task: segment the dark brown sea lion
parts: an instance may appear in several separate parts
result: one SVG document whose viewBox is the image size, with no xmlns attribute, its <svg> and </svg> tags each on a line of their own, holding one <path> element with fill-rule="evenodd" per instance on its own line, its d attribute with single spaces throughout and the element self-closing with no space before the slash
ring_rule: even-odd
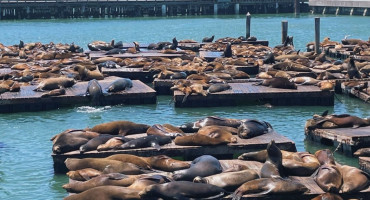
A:
<svg viewBox="0 0 370 200">
<path fill-rule="evenodd" d="M 36 91 L 52 90 L 62 88 L 66 88 L 71 87 L 75 84 L 75 80 L 70 78 L 60 77 L 58 78 L 49 78 L 42 81 L 39 84 L 35 90 Z"/>
<path fill-rule="evenodd" d="M 289 194 L 304 193 L 309 191 L 310 190 L 300 183 L 293 180 L 280 178 L 260 178 L 262 179 L 257 179 L 249 181 L 240 186 L 236 191 L 232 194 L 233 200 L 240 200 L 243 194 L 252 194 L 256 193 L 261 194 Z"/>
<path fill-rule="evenodd" d="M 282 154 L 279 148 L 275 145 L 275 141 L 271 140 L 267 147 L 267 158 L 261 169 L 261 173 L 260 171 L 261 178 L 268 178 L 281 177 L 285 177 L 286 175 L 284 168 L 282 164 Z"/>
<path fill-rule="evenodd" d="M 255 179 L 259 178 L 259 175 L 253 170 L 248 169 L 246 170 L 239 171 L 233 172 L 226 172 L 210 176 L 204 177 L 199 177 L 199 176 L 194 178 L 193 182 L 200 183 L 205 183 L 217 186 L 224 189 L 229 191 L 233 191 L 241 185 L 246 182 Z"/>
<path fill-rule="evenodd" d="M 103 173 L 99 171 L 91 168 L 80 169 L 82 170 L 71 171 L 67 172 L 67 175 L 70 179 L 78 181 L 84 181 L 89 180 L 94 177 L 98 176 L 102 174 Z"/>
<path fill-rule="evenodd" d="M 103 103 L 103 93 L 102 88 L 99 82 L 95 79 L 89 81 L 86 90 L 85 95 L 88 96 L 93 106 L 97 105 L 96 106 L 104 104 Z"/>
<path fill-rule="evenodd" d="M 166 128 L 166 127 L 159 124 L 156 124 L 152 126 L 146 131 L 147 135 L 152 135 L 167 136 L 173 138 L 174 138 L 178 136 L 182 136 L 183 135 L 183 131 L 179 130 L 182 132 L 178 132 L 177 127 L 176 130 L 170 128 Z"/>
<path fill-rule="evenodd" d="M 190 167 L 190 163 L 183 161 L 173 159 L 165 155 L 160 155 L 156 156 L 152 156 L 144 159 L 146 159 L 150 166 L 154 169 L 156 169 L 169 172 L 173 172 L 179 170 L 186 169 Z"/>
<path fill-rule="evenodd" d="M 63 189 L 64 189 L 68 192 L 76 193 L 80 193 L 95 187 L 102 186 L 109 186 L 107 185 L 118 186 L 127 187 L 134 183 L 139 177 L 140 176 L 128 176 L 123 174 L 113 173 L 111 174 L 103 174 L 92 178 L 86 181 L 74 181 L 63 185 Z"/>
<path fill-rule="evenodd" d="M 338 126 L 339 128 L 348 127 L 357 128 L 363 126 L 369 126 L 370 124 L 370 118 L 361 118 L 347 114 L 343 114 L 339 115 L 328 115 L 326 116 L 322 119 L 317 122 L 318 125 L 324 122 L 331 122 Z"/>
<path fill-rule="evenodd" d="M 92 168 L 98 170 L 102 172 L 113 173 L 123 173 L 129 175 L 141 174 L 144 173 L 138 166 L 131 163 L 123 162 L 120 161 L 103 158 L 87 158 L 81 159 L 71 158 L 67 158 L 65 161 L 66 166 L 69 170 L 73 170 L 73 171 L 82 169 L 87 168 Z"/>
<path fill-rule="evenodd" d="M 65 200 L 140 200 L 139 191 L 123 187 L 117 186 L 99 186 L 101 187 L 96 187 L 86 191 L 79 194 L 74 194 L 63 199 Z"/>
<path fill-rule="evenodd" d="M 110 139 L 116 136 L 107 134 L 102 134 L 90 140 L 85 144 L 80 146 L 80 152 L 81 154 L 85 152 L 90 151 L 96 150 L 99 145 L 103 144 L 109 140 Z"/>
<path fill-rule="evenodd" d="M 215 83 L 217 84 L 212 84 L 207 90 L 208 93 L 212 93 L 221 92 L 229 89 L 232 87 L 229 84 L 225 83 Z"/>
<path fill-rule="evenodd" d="M 216 186 L 208 184 L 200 183 L 195 183 L 187 181 L 175 181 L 169 183 L 161 184 L 157 184 L 146 187 L 145 190 L 139 193 L 142 199 L 158 198 L 169 199 L 187 199 L 191 198 L 202 199 L 219 199 L 225 195 L 226 195 L 226 191 Z"/>
<path fill-rule="evenodd" d="M 185 124 L 180 126 L 180 129 L 186 132 L 194 132 L 205 126 L 217 125 L 218 126 L 227 126 L 237 128 L 242 124 L 241 120 L 227 118 L 223 118 L 215 116 L 210 116 L 205 118 L 204 118 L 194 122 L 188 123 Z"/>
<path fill-rule="evenodd" d="M 212 42 L 214 39 L 215 35 L 212 35 L 212 37 L 204 37 L 202 40 L 202 42 Z"/>
<path fill-rule="evenodd" d="M 150 169 L 151 167 L 151 166 L 148 162 L 145 157 L 141 157 L 133 155 L 127 154 L 117 154 L 110 156 L 106 157 L 106 159 L 116 160 L 118 161 L 131 163 L 136 165 L 144 169 Z"/>
<path fill-rule="evenodd" d="M 339 166 L 342 175 L 343 183 L 341 187 L 341 192 L 344 193 L 353 193 L 358 192 L 368 187 L 370 183 L 369 178 L 370 178 L 369 174 L 368 174 L 361 170 L 357 168 L 351 166 L 345 165 Z"/>
<path fill-rule="evenodd" d="M 297 85 L 294 83 L 289 81 L 288 79 L 280 77 L 276 77 L 271 79 L 266 79 L 262 82 L 260 83 L 261 85 L 270 87 L 275 88 L 292 89 L 297 89 Z"/>
<path fill-rule="evenodd" d="M 271 132 L 273 130 L 271 125 L 267 122 L 253 119 L 249 120 L 243 120 L 242 124 L 239 126 L 238 131 L 238 135 L 240 138 L 247 139 L 251 138 L 264 134 Z"/>
<path fill-rule="evenodd" d="M 173 174 L 173 179 L 177 181 L 182 180 L 193 181 L 194 178 L 198 176 L 202 177 L 206 177 L 212 175 L 217 174 L 222 172 L 222 168 L 220 163 L 217 159 L 212 156 L 208 155 L 204 155 L 197 158 L 191 162 L 191 164 L 190 168 L 176 171 Z"/>
<path fill-rule="evenodd" d="M 315 155 L 321 165 L 327 164 L 331 164 L 333 165 L 337 164 L 335 162 L 333 152 L 332 154 L 331 150 L 327 149 L 322 149 L 324 150 L 319 150 L 315 152 Z"/>
<path fill-rule="evenodd" d="M 232 47 L 231 43 L 228 43 L 226 46 L 226 47 L 223 54 L 224 56 L 224 57 L 228 58 L 232 57 L 232 48 L 230 47 Z"/>
<path fill-rule="evenodd" d="M 110 84 L 106 90 L 108 91 L 106 92 L 118 92 L 124 90 L 128 88 L 132 88 L 133 87 L 133 83 L 132 83 L 131 79 L 127 78 L 121 78 L 114 81 L 114 82 Z"/>
<path fill-rule="evenodd" d="M 145 188 L 151 185 L 157 184 L 161 184 L 169 182 L 171 182 L 171 180 L 166 177 L 165 176 L 156 174 L 157 175 L 145 176 L 140 178 L 136 180 L 135 181 L 135 182 L 131 184 L 128 188 L 133 189 L 139 191 L 144 191 Z"/>
<path fill-rule="evenodd" d="M 342 197 L 337 194 L 329 193 L 326 193 L 322 194 L 310 200 L 343 200 Z"/>
<path fill-rule="evenodd" d="M 370 148 L 360 148 L 362 149 L 358 149 L 354 154 L 354 156 L 363 157 L 363 156 L 366 157 L 370 157 Z"/>
<path fill-rule="evenodd" d="M 354 61 L 353 57 L 350 57 L 350 58 L 347 70 L 348 77 L 351 79 L 355 78 L 360 79 L 361 77 L 361 76 L 354 62 Z"/>
<path fill-rule="evenodd" d="M 45 98 L 46 97 L 57 96 L 64 95 L 66 92 L 67 91 L 63 88 L 59 88 L 61 89 L 55 89 L 48 92 L 42 94 L 41 97 Z"/>
<path fill-rule="evenodd" d="M 134 139 L 123 144 L 117 148 L 115 149 L 126 149 L 141 148 L 152 147 L 159 151 L 161 146 L 172 142 L 171 138 L 167 136 L 150 135 L 148 136 L 142 137 Z"/>
<path fill-rule="evenodd" d="M 150 126 L 145 124 L 137 124 L 133 122 L 127 121 L 112 121 L 114 122 L 109 122 L 101 124 L 99 124 L 90 129 L 92 131 L 97 132 L 102 134 L 121 135 L 125 136 L 125 135 L 141 133 L 145 133 Z"/>
<path fill-rule="evenodd" d="M 313 175 L 315 181 L 322 190 L 326 192 L 331 192 L 338 193 L 340 189 L 343 182 L 342 179 L 342 175 L 338 166 L 331 164 L 323 164 Z"/>
<path fill-rule="evenodd" d="M 77 150 L 81 147 L 80 146 L 86 143 L 91 139 L 95 137 L 99 136 L 99 133 L 89 131 L 75 130 L 67 130 L 57 135 L 52 138 L 53 144 L 53 153 L 60 154 L 65 153 L 71 151 Z"/>
</svg>

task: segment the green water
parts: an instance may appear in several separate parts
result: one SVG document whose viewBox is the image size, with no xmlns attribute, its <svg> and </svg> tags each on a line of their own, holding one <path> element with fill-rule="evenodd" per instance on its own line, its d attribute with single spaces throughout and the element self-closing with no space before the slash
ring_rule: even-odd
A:
<svg viewBox="0 0 370 200">
<path fill-rule="evenodd" d="M 67 108 L 51 111 L 28 113 L 0 114 L 0 199 L 62 199 L 67 193 L 60 187 L 68 181 L 65 175 L 54 175 L 52 159 L 50 155 L 52 143 L 48 140 L 55 134 L 69 128 L 83 128 L 100 123 L 116 120 L 128 120 L 140 123 L 152 124 L 159 123 L 169 123 L 177 125 L 211 115 L 233 118 L 256 118 L 270 122 L 276 131 L 292 139 L 296 144 L 298 151 L 313 151 L 328 147 L 304 141 L 303 123 L 314 114 L 328 109 L 332 112 L 339 113 L 347 113 L 363 117 L 370 117 L 369 105 L 355 99 L 343 96 L 339 96 L 340 101 L 336 100 L 334 107 L 276 107 L 269 109 L 262 106 L 250 106 L 203 108 L 175 108 L 170 104 L 170 96 L 159 96 L 157 104 L 132 106 L 121 105 L 93 108 L 89 107 Z M 85 47 L 87 43 L 93 40 L 109 40 L 114 39 L 128 42 L 132 41 L 147 42 L 170 40 L 175 36 L 179 39 L 191 39 L 200 40 L 205 36 L 215 34 L 216 38 L 228 36 L 236 37 L 245 34 L 245 19 L 241 16 L 227 16 L 217 17 L 158 18 L 91 19 L 65 20 L 0 21 L 0 42 L 9 45 L 18 43 L 21 38 L 24 42 L 49 41 L 68 43 L 74 42 Z M 256 35 L 260 39 L 269 40 L 271 45 L 276 45 L 280 42 L 281 20 L 289 20 L 289 35 L 294 35 L 296 48 L 303 49 L 306 43 L 313 40 L 314 34 L 313 30 L 314 16 L 306 15 L 296 18 L 292 15 L 259 15 L 253 16 L 252 27 L 252 35 Z M 322 36 L 328 36 L 335 40 L 340 40 L 346 35 L 350 35 L 354 38 L 367 39 L 370 35 L 370 21 L 368 17 L 332 16 L 326 16 L 321 19 Z M 357 159 L 350 159 L 337 153 L 336 158 L 338 162 L 357 165 Z"/>
</svg>

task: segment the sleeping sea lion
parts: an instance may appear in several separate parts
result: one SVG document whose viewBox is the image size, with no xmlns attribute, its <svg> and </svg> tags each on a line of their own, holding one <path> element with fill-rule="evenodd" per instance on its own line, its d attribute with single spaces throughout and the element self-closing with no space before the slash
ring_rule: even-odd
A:
<svg viewBox="0 0 370 200">
<path fill-rule="evenodd" d="M 279 77 L 275 77 L 275 78 L 268 79 L 264 79 L 264 80 L 261 84 L 261 85 L 270 87 L 275 88 L 292 89 L 297 89 L 297 85 L 296 84 L 291 82 L 286 78 Z"/>
<path fill-rule="evenodd" d="M 242 121 L 240 120 L 228 118 L 224 118 L 216 116 L 210 116 L 196 121 L 194 122 L 184 124 L 179 127 L 182 130 L 186 132 L 194 132 L 205 126 L 215 125 L 220 126 L 227 126 L 237 128 L 241 125 Z"/>
<path fill-rule="evenodd" d="M 190 167 L 190 163 L 183 161 L 173 159 L 165 155 L 160 155 L 156 156 L 152 156 L 147 158 L 144 158 L 149 164 L 153 169 L 156 169 L 168 172 L 173 172 L 179 170 L 186 169 Z"/>
<path fill-rule="evenodd" d="M 343 183 L 341 187 L 341 192 L 344 193 L 355 193 L 360 191 L 368 187 L 370 183 L 369 179 L 370 177 L 367 173 L 355 167 L 350 166 L 346 165 L 339 166 L 342 175 Z"/>
<path fill-rule="evenodd" d="M 99 136 L 99 133 L 89 131 L 75 130 L 67 130 L 57 135 L 52 138 L 53 144 L 53 148 L 52 146 L 53 153 L 60 154 L 72 151 L 77 150 L 81 147 L 80 146 L 86 143 L 91 139 Z"/>
<path fill-rule="evenodd" d="M 370 157 L 370 148 L 360 148 L 362 149 L 358 149 L 353 155 L 359 157 Z"/>
<path fill-rule="evenodd" d="M 114 137 L 108 140 L 106 143 L 102 144 L 97 147 L 97 151 L 105 151 L 114 149 L 131 140 L 132 140 L 131 138 L 127 138 L 123 136 L 121 137 Z"/>
<path fill-rule="evenodd" d="M 208 93 L 214 93 L 224 91 L 229 89 L 232 87 L 229 84 L 225 83 L 215 83 L 217 84 L 212 84 L 207 90 Z"/>
<path fill-rule="evenodd" d="M 176 130 L 167 128 L 159 124 L 156 124 L 152 126 L 146 131 L 147 135 L 152 135 L 167 136 L 173 138 L 177 137 L 178 136 L 183 136 L 183 131 L 180 130 Z M 181 131 L 182 132 L 178 132 L 180 131 Z"/>
<path fill-rule="evenodd" d="M 87 144 L 81 145 L 79 149 L 81 154 L 85 153 L 84 152 L 96 150 L 99 145 L 103 144 L 109 140 L 110 139 L 116 136 L 107 134 L 102 134 L 97 137 L 93 138 L 86 143 Z"/>
<path fill-rule="evenodd" d="M 91 189 L 78 194 L 71 195 L 63 199 L 66 200 L 79 200 L 83 199 L 96 200 L 128 200 L 126 199 L 135 200 L 140 200 L 139 191 L 123 187 L 117 186 L 98 186 L 100 187 L 91 188 Z"/>
<path fill-rule="evenodd" d="M 61 77 L 57 78 L 49 78 L 44 80 L 40 82 L 36 89 L 33 90 L 37 91 L 52 90 L 56 89 L 65 88 L 71 87 L 76 83 L 74 79 L 70 78 Z"/>
<path fill-rule="evenodd" d="M 149 163 L 147 162 L 145 157 L 141 157 L 129 154 L 117 154 L 110 156 L 106 157 L 106 159 L 116 160 L 118 161 L 131 163 L 136 165 L 144 169 L 150 169 L 151 167 Z"/>
<path fill-rule="evenodd" d="M 132 80 L 128 78 L 120 78 L 116 80 L 109 85 L 106 90 L 108 91 L 106 92 L 118 92 L 126 89 L 127 88 L 132 88 L 133 86 Z"/>
<path fill-rule="evenodd" d="M 98 176 L 102 174 L 103 173 L 99 171 L 91 168 L 87 168 L 83 169 L 74 171 L 70 171 L 66 173 L 69 178 L 73 180 L 80 181 L 84 181 L 89 180 L 94 177 Z"/>
<path fill-rule="evenodd" d="M 246 139 L 254 137 L 271 132 L 273 130 L 271 125 L 268 122 L 251 119 L 252 120 L 244 120 L 238 129 L 238 136 L 241 138 Z"/>
<path fill-rule="evenodd" d="M 110 122 L 99 124 L 90 129 L 86 129 L 89 130 L 102 134 L 121 135 L 123 136 L 131 134 L 145 133 L 150 126 L 145 124 L 137 124 L 133 122 L 127 121 L 114 121 Z"/>
<path fill-rule="evenodd" d="M 137 138 L 125 143 L 115 149 L 126 149 L 141 148 L 152 147 L 159 151 L 161 146 L 172 142 L 171 138 L 167 136 L 150 135 L 148 136 Z"/>
</svg>

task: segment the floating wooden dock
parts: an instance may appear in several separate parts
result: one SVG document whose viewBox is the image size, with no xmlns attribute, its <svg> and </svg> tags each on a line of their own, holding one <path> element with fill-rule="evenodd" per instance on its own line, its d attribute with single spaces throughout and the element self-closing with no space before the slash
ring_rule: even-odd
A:
<svg viewBox="0 0 370 200">
<path fill-rule="evenodd" d="M 355 151 L 361 148 L 369 147 L 370 139 L 370 125 L 365 127 L 360 127 L 355 129 L 353 128 L 343 128 L 327 129 L 323 129 L 305 130 L 306 137 L 312 140 L 328 145 L 333 145 L 336 147 L 340 145 L 339 149 L 344 153 L 352 156 Z"/>
<path fill-rule="evenodd" d="M 91 51 L 89 54 L 90 59 L 93 60 L 104 57 L 112 57 L 125 59 L 126 58 L 130 58 L 149 57 L 162 57 L 173 58 L 180 57 L 185 54 L 183 54 L 177 53 L 179 54 L 165 54 L 154 50 L 149 50 L 151 51 L 144 51 L 134 54 L 130 53 L 116 54 L 109 55 L 105 55 L 106 52 L 104 51 Z"/>
<path fill-rule="evenodd" d="M 360 91 L 354 87 L 350 88 L 348 88 L 343 84 L 341 82 L 340 86 L 341 84 L 342 93 L 349 95 L 351 97 L 359 98 L 360 99 L 367 103 L 370 103 L 370 95 L 364 92 L 365 91 Z M 368 84 L 370 84 L 370 80 L 369 82 L 367 79 L 364 80 L 368 81 Z M 370 88 L 367 88 L 368 91 L 370 91 Z"/>
<path fill-rule="evenodd" d="M 183 103 L 182 102 L 185 94 L 179 91 L 174 91 L 175 105 L 177 107 L 200 107 L 223 106 L 231 106 L 247 104 L 259 104 L 267 102 L 273 105 L 288 106 L 298 105 L 305 106 L 334 106 L 334 91 L 322 91 L 316 86 L 298 86 L 298 90 L 288 89 L 273 88 L 262 86 L 254 86 L 253 83 L 229 83 L 232 89 L 221 92 L 210 94 L 206 96 L 192 94 L 188 96 L 187 100 Z"/>
<path fill-rule="evenodd" d="M 223 56 L 223 52 L 207 51 L 199 51 L 199 57 L 204 58 L 208 61 L 211 61 L 215 59 Z"/>
<path fill-rule="evenodd" d="M 154 74 L 148 71 L 143 70 L 143 68 L 123 68 L 125 67 L 119 68 L 104 68 L 103 66 L 102 71 L 102 73 L 108 76 L 114 76 L 126 78 L 129 78 L 133 80 L 139 80 L 145 83 L 149 83 L 153 81 L 154 80 L 153 76 Z"/>
<path fill-rule="evenodd" d="M 359 165 L 360 169 L 368 173 L 369 175 L 370 173 L 370 157 L 359 157 Z"/>
<path fill-rule="evenodd" d="M 43 92 L 36 92 L 32 90 L 38 86 L 22 86 L 20 92 L 7 92 L 2 94 L 0 100 L 0 113 L 2 113 L 32 111 L 37 111 L 55 109 L 65 106 L 80 105 L 87 105 L 91 104 L 88 96 L 84 96 L 88 83 L 89 82 L 78 82 L 72 87 L 66 89 L 66 94 L 59 96 L 42 98 L 41 96 Z M 102 102 L 103 105 L 128 104 L 152 104 L 156 103 L 156 92 L 151 88 L 140 81 L 137 80 L 133 80 L 133 87 L 128 90 L 111 94 L 103 97 Z M 99 81 L 99 82 L 103 89 L 104 89 L 115 80 L 119 77 L 109 77 L 104 80 Z"/>
<path fill-rule="evenodd" d="M 146 156 L 161 155 L 163 154 L 171 157 L 180 156 L 185 160 L 191 160 L 202 155 L 212 155 L 220 159 L 232 159 L 234 155 L 242 154 L 242 153 L 266 149 L 268 143 L 273 139 L 274 139 L 278 147 L 283 150 L 292 151 L 296 151 L 295 143 L 286 137 L 275 132 L 270 133 L 249 139 L 242 139 L 238 138 L 238 142 L 225 145 L 209 146 L 178 146 L 173 143 L 162 146 L 160 150 L 158 151 L 152 147 L 133 149 L 104 151 L 100 152 L 96 151 L 90 151 L 82 154 L 78 151 L 74 151 L 63 154 L 52 154 L 54 165 L 54 169 L 55 173 L 64 173 L 66 169 L 64 162 L 67 158 L 101 158 L 116 154 L 130 154 L 140 156 Z M 146 134 L 136 134 L 127 136 L 128 137 L 134 138 L 146 136 Z"/>
</svg>

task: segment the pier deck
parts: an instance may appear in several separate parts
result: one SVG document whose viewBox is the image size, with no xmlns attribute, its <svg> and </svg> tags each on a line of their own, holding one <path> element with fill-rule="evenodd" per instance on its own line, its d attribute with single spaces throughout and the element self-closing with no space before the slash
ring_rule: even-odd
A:
<svg viewBox="0 0 370 200">
<path fill-rule="evenodd" d="M 153 76 L 154 74 L 148 71 L 143 70 L 143 68 L 115 68 L 117 69 L 105 68 L 103 66 L 102 70 L 102 73 L 109 76 L 114 76 L 126 78 L 129 78 L 133 80 L 139 80 L 145 83 L 149 83 L 153 81 L 154 80 Z"/>
<path fill-rule="evenodd" d="M 88 83 L 89 82 L 79 82 L 70 88 L 66 88 L 66 94 L 59 96 L 42 98 L 41 96 L 43 92 L 36 92 L 32 90 L 38 86 L 22 86 L 20 92 L 7 92 L 2 94 L 0 100 L 0 113 L 9 112 L 14 112 L 35 111 L 55 109 L 65 106 L 78 105 L 88 105 L 91 103 L 88 96 L 84 96 Z M 136 80 L 133 80 L 133 87 L 126 91 L 114 93 L 103 97 L 102 104 L 104 105 L 127 104 L 141 104 L 156 103 L 156 94 L 154 90 L 140 81 Z M 104 89 L 117 78 L 118 77 L 109 77 L 104 80 L 99 81 L 104 91 Z"/>
<path fill-rule="evenodd" d="M 226 91 L 210 94 L 206 96 L 196 95 L 189 95 L 186 101 L 182 103 L 185 94 L 179 91 L 174 91 L 175 103 L 175 107 L 199 107 L 222 106 L 232 106 L 246 104 L 260 104 L 267 101 L 273 105 L 279 105 L 290 106 L 294 105 L 311 106 L 334 106 L 334 91 L 322 91 L 316 86 L 298 86 L 298 90 L 273 88 L 262 86 L 254 86 L 253 83 L 229 83 L 231 89 Z"/>
<path fill-rule="evenodd" d="M 370 157 L 359 157 L 359 163 L 360 169 L 370 174 Z"/>
<path fill-rule="evenodd" d="M 370 138 L 370 125 L 365 127 L 360 127 L 355 129 L 353 128 L 344 128 L 326 129 L 322 129 L 306 130 L 305 133 L 308 138 L 314 141 L 320 142 L 324 144 L 338 146 L 340 143 L 342 147 L 338 149 L 349 155 L 353 155 L 354 152 L 360 148 L 364 148 L 369 146 Z"/>
<path fill-rule="evenodd" d="M 192 160 L 197 157 L 203 155 L 212 155 L 220 159 L 232 159 L 234 155 L 242 154 L 242 153 L 261 150 L 265 149 L 270 141 L 274 139 L 278 147 L 283 150 L 296 151 L 295 143 L 286 137 L 275 132 L 273 132 L 249 139 L 242 139 L 238 138 L 238 142 L 225 145 L 211 146 L 178 146 L 173 143 L 162 146 L 159 152 L 152 147 L 134 149 L 105 151 L 101 152 L 95 151 L 90 151 L 82 154 L 78 151 L 74 151 L 63 154 L 52 154 L 54 165 L 54 169 L 55 173 L 62 173 L 66 171 L 66 168 L 64 162 L 67 158 L 101 158 L 116 154 L 131 154 L 139 156 L 146 156 L 161 155 L 163 154 L 171 157 L 180 156 L 185 160 Z M 146 134 L 137 134 L 126 136 L 133 138 L 146 136 Z"/>
</svg>

